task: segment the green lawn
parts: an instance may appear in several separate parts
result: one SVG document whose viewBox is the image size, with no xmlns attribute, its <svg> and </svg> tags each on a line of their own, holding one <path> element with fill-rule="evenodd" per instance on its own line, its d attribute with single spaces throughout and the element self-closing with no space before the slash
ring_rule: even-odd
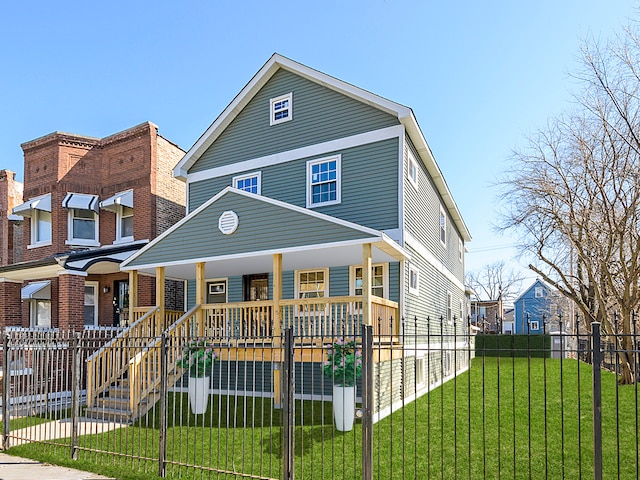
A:
<svg viewBox="0 0 640 480">
<path fill-rule="evenodd" d="M 588 365 L 571 360 L 562 361 L 562 385 L 560 381 L 560 360 L 479 358 L 474 360 L 470 372 L 463 374 L 374 425 L 374 478 L 519 478 L 593 478 L 592 457 L 591 370 Z M 197 465 L 265 477 L 280 478 L 281 460 L 280 410 L 272 410 L 270 400 L 214 397 L 207 414 L 199 416 L 190 415 L 185 395 L 170 395 L 167 441 L 167 478 L 192 478 L 194 472 L 176 464 Z M 100 435 L 81 437 L 80 447 L 109 453 L 80 450 L 76 461 L 70 460 L 68 448 L 48 445 L 28 445 L 12 448 L 10 453 L 97 472 L 123 479 L 157 478 L 158 435 L 159 421 L 155 410 L 133 426 Z M 359 421 L 352 432 L 340 433 L 333 430 L 330 402 L 298 401 L 296 405 L 295 466 L 296 479 L 359 478 L 361 469 L 361 427 Z M 616 386 L 615 376 L 602 372 L 603 410 L 604 478 L 636 478 L 638 391 L 635 386 Z M 196 478 L 226 478 L 222 474 L 197 473 Z M 138 460 L 125 456 L 139 454 L 149 460 Z M 620 458 L 618 462 L 618 437 L 620 441 Z"/>
</svg>

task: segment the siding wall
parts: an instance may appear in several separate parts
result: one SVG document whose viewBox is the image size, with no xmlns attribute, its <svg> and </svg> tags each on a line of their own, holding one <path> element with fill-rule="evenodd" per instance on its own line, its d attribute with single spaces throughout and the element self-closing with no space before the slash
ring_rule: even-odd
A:
<svg viewBox="0 0 640 480">
<path fill-rule="evenodd" d="M 398 177 L 398 139 L 396 138 L 333 152 L 329 152 L 276 165 L 261 168 L 262 187 L 261 192 L 264 196 L 306 208 L 306 179 L 307 161 L 341 153 L 341 174 L 342 202 L 337 205 L 313 208 L 316 211 L 380 230 L 398 228 L 398 197 L 397 193 Z M 257 171 L 250 170 L 191 183 L 189 185 L 189 210 L 193 211 L 227 186 L 231 185 L 234 176 Z"/>
<path fill-rule="evenodd" d="M 285 70 L 279 70 L 273 76 L 190 169 L 189 174 L 211 168 L 268 155 L 399 124 L 396 118 L 375 108 L 350 98 Z M 293 120 L 270 127 L 270 99 L 293 92 Z"/>
</svg>

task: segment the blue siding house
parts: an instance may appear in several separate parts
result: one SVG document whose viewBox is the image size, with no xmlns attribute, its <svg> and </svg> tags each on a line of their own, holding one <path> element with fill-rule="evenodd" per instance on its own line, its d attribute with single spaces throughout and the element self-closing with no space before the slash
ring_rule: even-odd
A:
<svg viewBox="0 0 640 480">
<path fill-rule="evenodd" d="M 542 334 L 544 331 L 549 332 L 549 323 L 556 320 L 558 307 L 557 296 L 555 290 L 547 284 L 539 279 L 538 279 L 515 300 L 514 305 L 515 312 L 514 317 L 515 326 L 513 334 Z M 543 326 L 544 321 L 548 322 L 546 328 Z"/>
<path fill-rule="evenodd" d="M 377 366 L 383 374 L 379 388 L 392 391 L 404 387 L 408 396 L 427 389 L 467 368 L 467 354 L 453 355 L 453 350 L 466 347 L 465 322 L 458 321 L 465 313 L 464 260 L 465 244 L 472 238 L 411 109 L 284 57 L 275 53 L 214 121 L 176 166 L 173 175 L 187 183 L 187 216 L 122 264 L 134 286 L 139 274 L 186 281 L 190 311 L 182 318 L 201 334 L 212 334 L 239 344 L 249 338 L 279 339 L 284 328 L 293 326 L 295 334 L 314 342 L 360 333 L 361 323 L 373 325 L 375 332 L 398 344 L 404 333 L 414 345 L 402 360 L 392 356 Z M 421 334 L 443 330 L 437 355 L 447 353 L 447 359 L 436 359 L 426 337 L 414 337 L 415 328 Z M 263 361 L 273 361 L 273 382 L 267 382 L 277 399 L 278 375 L 277 359 L 268 359 L 261 353 Z M 133 317 L 140 308 L 134 291 L 129 298 Z M 389 413 L 394 405 L 382 405 Z M 163 298 L 164 292 L 158 291 L 155 298 Z"/>
</svg>

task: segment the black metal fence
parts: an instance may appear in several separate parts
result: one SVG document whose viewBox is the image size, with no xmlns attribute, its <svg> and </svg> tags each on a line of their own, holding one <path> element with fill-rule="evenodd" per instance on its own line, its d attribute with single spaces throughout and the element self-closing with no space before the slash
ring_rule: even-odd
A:
<svg viewBox="0 0 640 480">
<path fill-rule="evenodd" d="M 401 336 L 376 337 L 368 326 L 359 338 L 298 338 L 291 329 L 280 338 L 252 338 L 223 343 L 217 338 L 170 337 L 129 339 L 126 344 L 107 343 L 116 332 L 5 332 L 2 344 L 2 392 L 3 446 L 12 453 L 63 464 L 81 460 L 83 466 L 117 478 L 179 478 L 196 474 L 201 478 L 317 479 L 333 478 L 406 479 L 523 479 L 640 478 L 638 382 L 619 384 L 625 369 L 637 380 L 640 357 L 635 321 L 628 335 L 604 336 L 596 323 L 590 333 L 528 336 L 470 336 L 468 325 L 440 320 L 420 322 L 416 319 L 403 323 Z M 95 366 L 96 351 L 105 346 L 110 360 Z M 115 365 L 128 365 L 115 377 L 108 371 Z M 197 367 L 202 365 L 207 379 L 197 382 Z M 194 397 L 203 392 L 204 407 Z"/>
</svg>

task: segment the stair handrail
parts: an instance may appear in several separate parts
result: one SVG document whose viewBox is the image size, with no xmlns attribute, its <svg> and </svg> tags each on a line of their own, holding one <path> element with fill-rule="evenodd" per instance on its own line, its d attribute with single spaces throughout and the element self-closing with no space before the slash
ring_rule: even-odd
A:
<svg viewBox="0 0 640 480">
<path fill-rule="evenodd" d="M 145 413 L 141 411 L 140 406 L 142 402 L 149 394 L 155 390 L 162 380 L 159 375 L 149 375 L 149 371 L 143 373 L 143 368 L 149 370 L 149 365 L 155 364 L 156 368 L 158 374 L 159 358 L 151 358 L 156 361 L 151 363 L 147 357 L 153 353 L 159 355 L 162 340 L 161 335 L 152 340 L 134 356 L 128 361 L 129 377 L 129 405 L 133 418 L 137 418 Z M 167 328 L 164 332 L 171 337 L 175 337 L 179 327 L 195 316 L 196 312 L 202 307 L 198 304 L 193 307 Z M 167 376 L 171 376 L 174 371 L 182 371 L 175 360 L 170 358 L 167 362 Z"/>
<path fill-rule="evenodd" d="M 159 311 L 159 307 L 152 307 L 150 310 L 87 358 L 87 406 L 91 408 L 97 397 L 102 393 L 127 370 L 129 361 L 142 347 L 141 345 L 133 346 L 124 342 L 128 338 L 140 338 L 142 331 L 147 330 L 149 325 Z M 110 365 L 103 373 L 100 380 L 100 385 L 97 385 L 95 375 L 96 366 L 99 362 L 108 363 L 108 356 L 112 352 L 116 352 L 111 357 L 116 365 Z"/>
</svg>

